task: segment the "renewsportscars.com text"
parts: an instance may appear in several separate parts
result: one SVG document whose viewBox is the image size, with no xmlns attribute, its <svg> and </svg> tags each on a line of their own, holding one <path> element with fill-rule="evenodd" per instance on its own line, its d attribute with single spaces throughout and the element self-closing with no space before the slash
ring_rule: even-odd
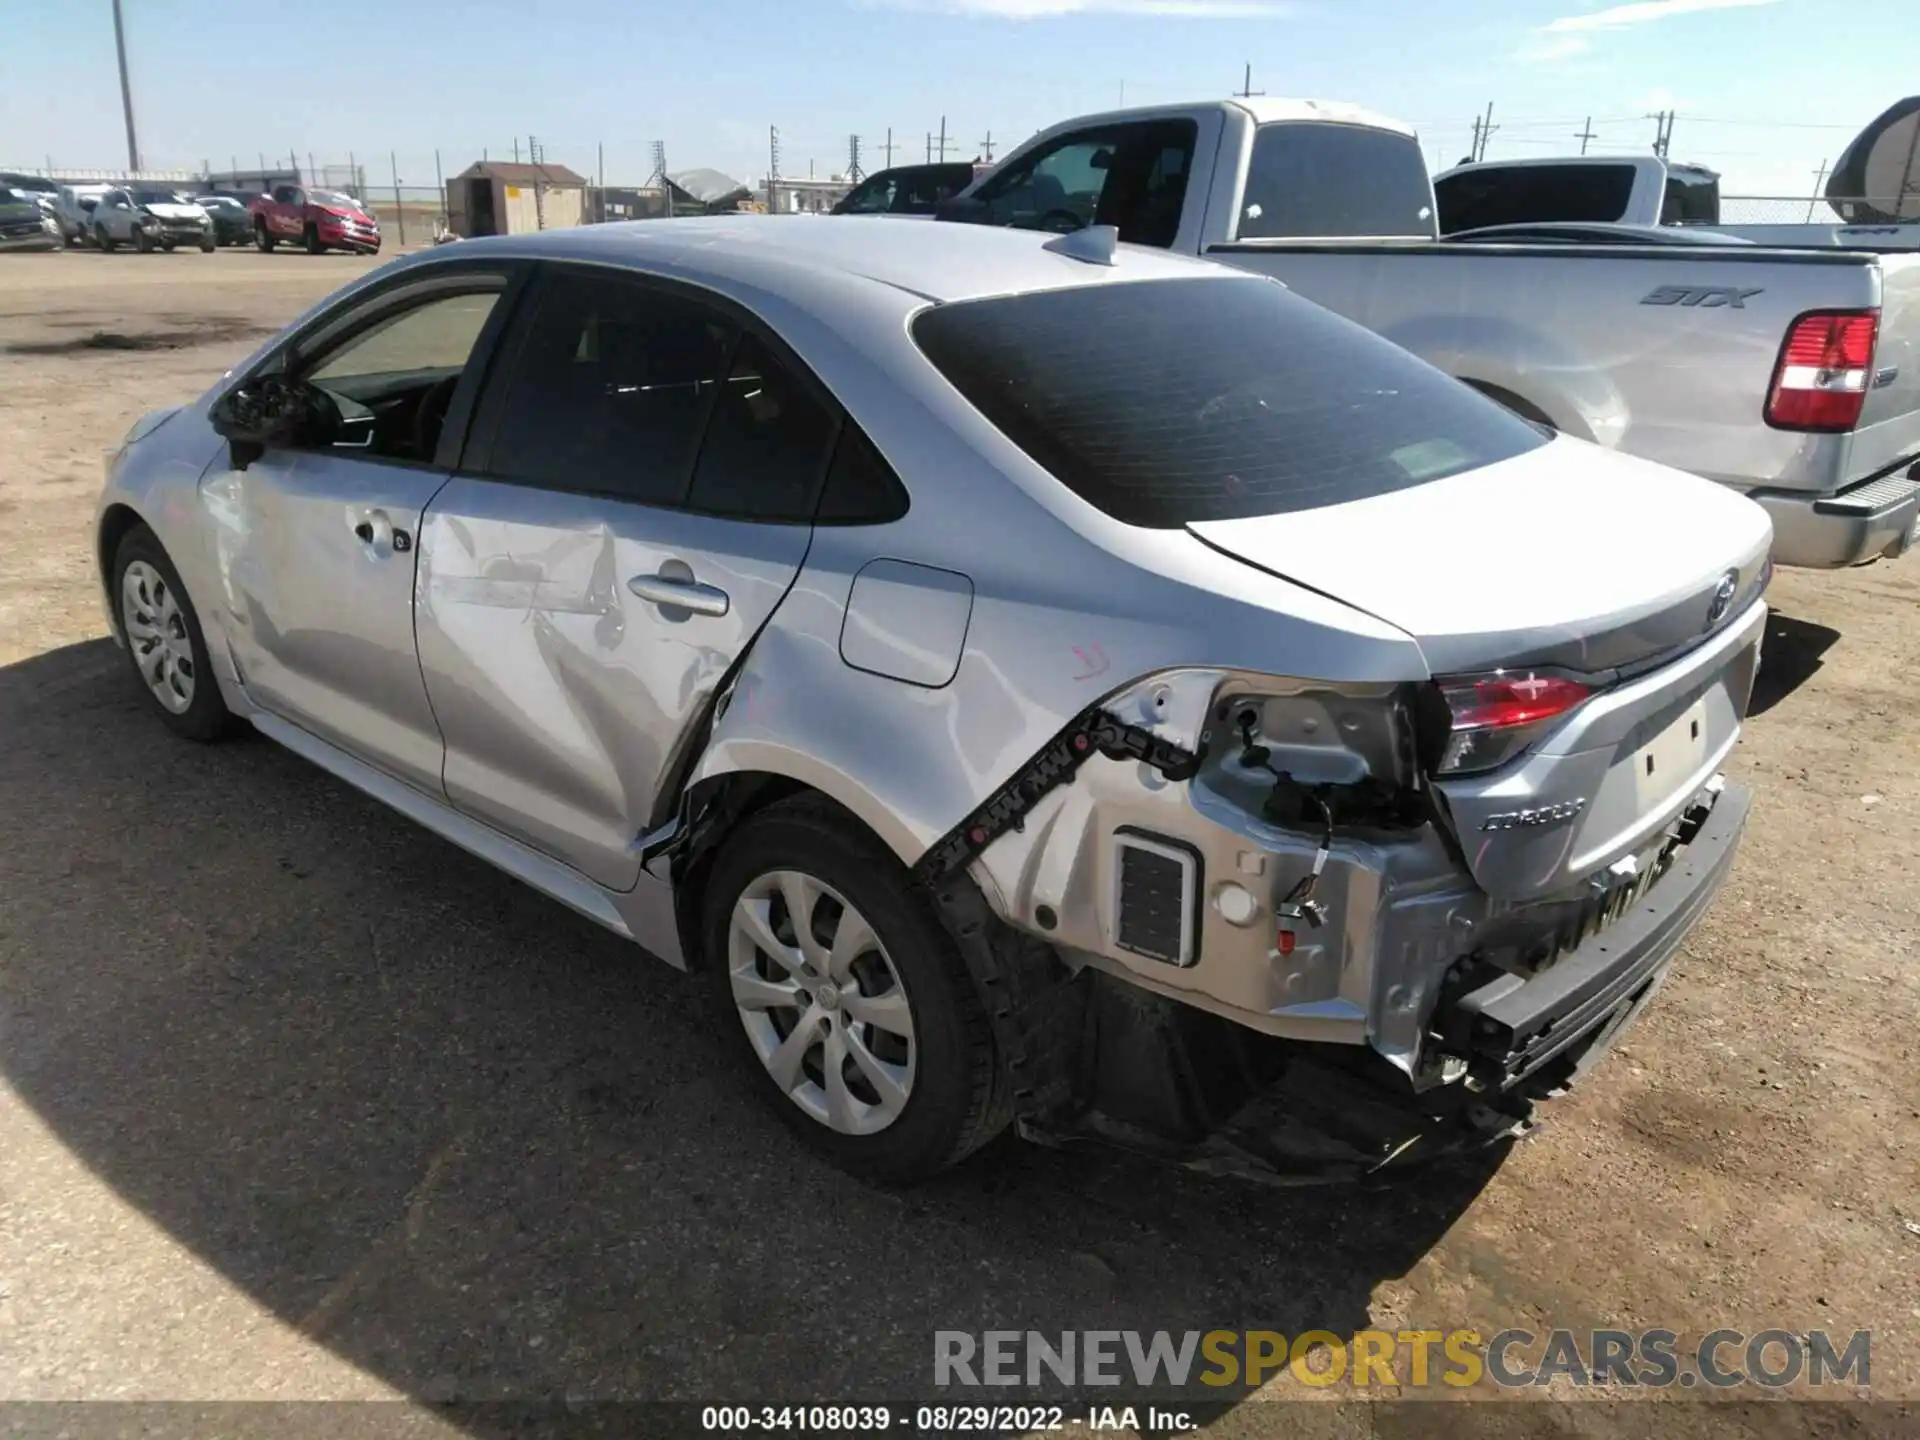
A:
<svg viewBox="0 0 1920 1440">
<path fill-rule="evenodd" d="M 1255 1388 L 1283 1374 L 1305 1386 L 1468 1388 L 1486 1381 L 1506 1389 L 1565 1383 L 1622 1387 L 1726 1389 L 1746 1385 L 1775 1389 L 1798 1385 L 1868 1387 L 1871 1375 L 1871 1331 L 1856 1331 L 1841 1337 L 1774 1329 L 1751 1333 L 1722 1329 L 1683 1344 L 1677 1332 L 1663 1329 L 1535 1332 L 1512 1328 L 1486 1336 L 1473 1330 L 1367 1330 L 1345 1337 L 1320 1329 L 1289 1335 L 1265 1330 L 1197 1332 L 1094 1330 L 1045 1334 L 1031 1331 L 935 1332 L 934 1383 L 940 1387 L 1076 1385 L 1097 1386 Z"/>
</svg>

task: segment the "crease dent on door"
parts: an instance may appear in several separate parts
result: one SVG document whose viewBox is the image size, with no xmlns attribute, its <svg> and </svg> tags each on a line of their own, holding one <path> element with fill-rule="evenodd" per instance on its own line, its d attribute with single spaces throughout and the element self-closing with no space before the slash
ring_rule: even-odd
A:
<svg viewBox="0 0 1920 1440">
<path fill-rule="evenodd" d="M 422 667 L 446 740 L 445 789 L 452 804 L 576 868 L 608 890 L 630 891 L 641 875 L 639 847 L 661 788 L 716 687 L 785 595 L 805 553 L 808 529 L 738 525 L 602 500 L 458 478 L 426 517 L 421 551 L 419 642 Z M 733 604 L 725 616 L 697 615 L 630 594 L 627 581 L 690 563 L 700 579 L 730 593 Z M 743 543 L 718 552 L 692 540 L 691 522 L 738 532 Z"/>
</svg>

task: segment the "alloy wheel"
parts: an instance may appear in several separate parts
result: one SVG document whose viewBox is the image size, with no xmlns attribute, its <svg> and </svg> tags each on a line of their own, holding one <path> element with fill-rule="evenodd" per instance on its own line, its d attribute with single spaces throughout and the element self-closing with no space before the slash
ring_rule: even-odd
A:
<svg viewBox="0 0 1920 1440">
<path fill-rule="evenodd" d="M 744 889 L 733 906 L 729 927 L 728 979 L 733 1000 L 753 1049 L 776 1084 L 792 1102 L 818 1122 L 846 1135 L 872 1135 L 897 1121 L 911 1096 L 918 1057 L 910 1002 L 896 968 L 869 922 L 840 894 L 816 878 L 792 869 L 764 872 Z"/>
<path fill-rule="evenodd" d="M 192 643 L 176 593 L 163 575 L 150 563 L 138 559 L 127 566 L 122 579 L 122 623 L 138 669 L 154 696 L 170 713 L 183 714 L 193 703 L 196 676 Z"/>
</svg>

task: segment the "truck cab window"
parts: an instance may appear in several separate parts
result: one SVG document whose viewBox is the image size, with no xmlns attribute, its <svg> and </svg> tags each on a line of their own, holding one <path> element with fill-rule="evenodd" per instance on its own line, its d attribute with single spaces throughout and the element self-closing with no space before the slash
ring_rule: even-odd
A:
<svg viewBox="0 0 1920 1440">
<path fill-rule="evenodd" d="M 1069 232 L 1095 223 L 1117 225 L 1122 241 L 1168 247 L 1176 235 L 1198 129 L 1193 121 L 1175 120 L 1116 126 L 1064 136 L 1014 169 L 995 175 L 977 194 L 987 208 L 987 221 L 1019 228 Z"/>
</svg>

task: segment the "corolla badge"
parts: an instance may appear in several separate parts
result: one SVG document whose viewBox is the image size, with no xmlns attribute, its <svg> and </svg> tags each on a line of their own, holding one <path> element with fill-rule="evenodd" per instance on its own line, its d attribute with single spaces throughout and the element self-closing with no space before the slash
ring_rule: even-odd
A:
<svg viewBox="0 0 1920 1440">
<path fill-rule="evenodd" d="M 1722 576 L 1714 593 L 1707 615 L 1707 626 L 1710 628 L 1724 618 L 1733 603 L 1738 587 L 1738 572 L 1730 569 Z"/>
<path fill-rule="evenodd" d="M 1493 814 L 1487 817 L 1480 828 L 1484 832 L 1495 832 L 1552 825 L 1573 819 L 1584 810 L 1587 801 L 1583 798 L 1540 807 Z"/>
</svg>

